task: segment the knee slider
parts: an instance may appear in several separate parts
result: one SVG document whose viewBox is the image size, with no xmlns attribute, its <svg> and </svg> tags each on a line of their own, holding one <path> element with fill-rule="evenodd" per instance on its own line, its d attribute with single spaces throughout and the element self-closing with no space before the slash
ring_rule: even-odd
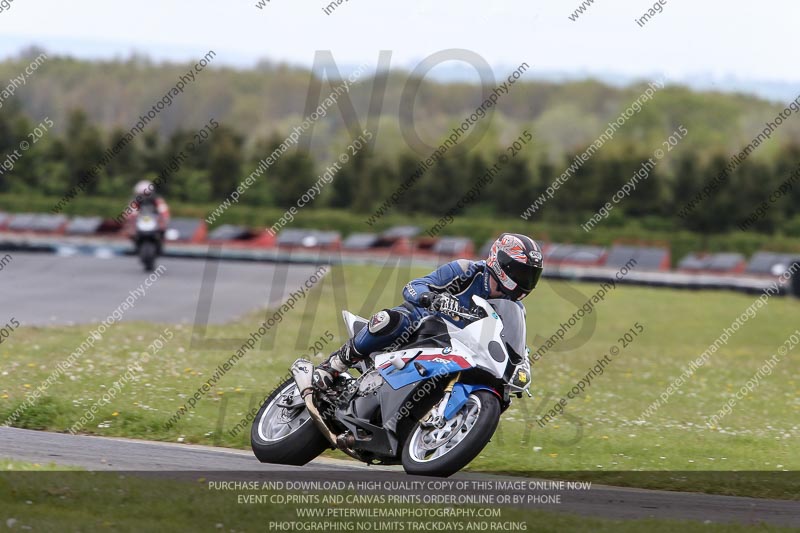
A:
<svg viewBox="0 0 800 533">
<path fill-rule="evenodd" d="M 378 336 L 390 335 L 399 331 L 405 315 L 394 309 L 384 309 L 375 314 L 370 318 L 368 327 L 369 333 Z"/>
</svg>

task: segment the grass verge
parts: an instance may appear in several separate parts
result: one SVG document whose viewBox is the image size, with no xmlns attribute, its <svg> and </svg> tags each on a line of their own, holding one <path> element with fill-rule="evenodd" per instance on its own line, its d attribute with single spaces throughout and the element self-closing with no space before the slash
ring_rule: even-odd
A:
<svg viewBox="0 0 800 533">
<path fill-rule="evenodd" d="M 800 434 L 799 368 L 786 357 L 756 389 L 744 397 L 716 428 L 705 422 L 725 404 L 797 328 L 797 300 L 775 298 L 747 322 L 652 415 L 643 420 L 640 414 L 754 301 L 752 296 L 713 292 L 685 292 L 623 286 L 612 291 L 533 367 L 533 399 L 518 399 L 504 415 L 496 438 L 470 466 L 473 471 L 514 473 L 573 472 L 582 479 L 600 482 L 617 472 L 799 471 L 800 461 L 795 442 Z M 237 348 L 264 318 L 263 312 L 226 326 L 208 326 L 210 339 L 239 339 L 223 349 L 203 350 L 191 347 L 192 326 L 169 326 L 175 335 L 107 405 L 99 406 L 83 433 L 248 448 L 249 442 L 248 412 L 276 386 L 296 357 L 319 351 L 318 359 L 345 340 L 339 311 L 343 306 L 365 315 L 396 303 L 405 281 L 424 272 L 407 268 L 383 270 L 372 266 L 337 267 L 303 304 L 291 312 L 269 334 L 266 345 L 245 355 L 172 429 L 164 424 Z M 53 384 L 35 405 L 24 410 L 12 426 L 65 432 L 108 392 L 129 365 L 143 359 L 145 347 L 163 332 L 163 325 L 124 323 L 115 326 Z M 12 414 L 24 401 L 86 337 L 91 325 L 51 328 L 22 327 L 0 347 L 0 423 Z M 596 285 L 546 281 L 528 301 L 528 344 L 536 349 L 598 289 Z M 799 498 L 796 485 L 722 481 L 718 476 L 639 476 L 640 486 L 778 498 Z M 543 426 L 538 422 L 553 404 L 565 396 L 637 321 L 644 329 L 577 397 L 568 401 L 562 414 Z M 248 428 L 237 434 L 232 429 L 244 420 Z"/>
</svg>

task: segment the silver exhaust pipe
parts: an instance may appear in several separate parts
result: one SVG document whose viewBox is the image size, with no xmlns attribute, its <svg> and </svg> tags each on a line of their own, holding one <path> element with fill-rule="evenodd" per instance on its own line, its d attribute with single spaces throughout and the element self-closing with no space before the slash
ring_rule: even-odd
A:
<svg viewBox="0 0 800 533">
<path fill-rule="evenodd" d="M 314 421 L 318 428 L 334 447 L 338 448 L 337 438 L 325 424 L 317 408 L 313 403 L 312 395 L 310 391 L 312 388 L 312 378 L 314 366 L 310 361 L 301 358 L 295 361 L 291 367 L 291 372 L 305 403 L 311 417 Z"/>
</svg>

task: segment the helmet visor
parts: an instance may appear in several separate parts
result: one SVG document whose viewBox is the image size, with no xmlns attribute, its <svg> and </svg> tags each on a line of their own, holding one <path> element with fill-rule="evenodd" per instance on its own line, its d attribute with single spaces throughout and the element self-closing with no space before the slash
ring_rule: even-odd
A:
<svg viewBox="0 0 800 533">
<path fill-rule="evenodd" d="M 541 276 L 543 269 L 539 266 L 532 265 L 512 259 L 508 254 L 502 252 L 498 254 L 498 262 L 502 269 L 518 286 L 522 291 L 529 292 L 535 288 Z"/>
</svg>

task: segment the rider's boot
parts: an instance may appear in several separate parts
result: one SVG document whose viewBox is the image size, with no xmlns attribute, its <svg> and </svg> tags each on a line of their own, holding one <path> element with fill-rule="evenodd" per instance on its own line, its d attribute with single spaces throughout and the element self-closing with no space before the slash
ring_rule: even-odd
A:
<svg viewBox="0 0 800 533">
<path fill-rule="evenodd" d="M 335 351 L 323 362 L 315 368 L 312 377 L 312 384 L 317 390 L 324 391 L 329 389 L 340 375 L 364 357 L 354 348 L 353 339 L 349 339 L 348 341 Z"/>
</svg>

